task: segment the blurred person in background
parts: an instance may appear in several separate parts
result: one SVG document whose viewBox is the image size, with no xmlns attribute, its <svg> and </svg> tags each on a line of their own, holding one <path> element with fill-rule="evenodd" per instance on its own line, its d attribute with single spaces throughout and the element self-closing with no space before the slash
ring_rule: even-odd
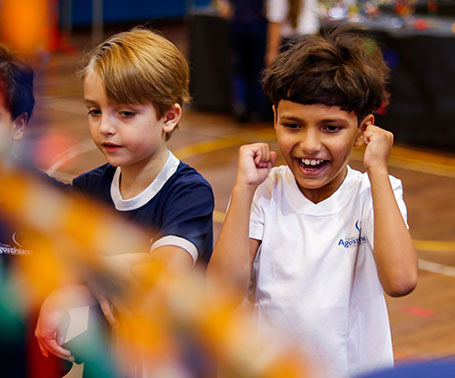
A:
<svg viewBox="0 0 455 378">
<path fill-rule="evenodd" d="M 268 24 L 265 63 L 269 65 L 289 40 L 298 36 L 317 34 L 319 30 L 320 26 L 318 15 L 318 0 L 267 0 L 266 4 Z"/>
<path fill-rule="evenodd" d="M 265 5 L 265 0 L 225 0 L 219 3 L 220 14 L 229 20 L 230 34 L 230 44 L 232 52 L 233 68 L 233 88 L 234 92 L 233 109 L 237 119 L 240 122 L 258 121 L 264 118 L 266 111 L 266 103 L 261 84 L 261 73 L 264 68 L 264 63 L 267 29 L 267 23 Z"/>
</svg>

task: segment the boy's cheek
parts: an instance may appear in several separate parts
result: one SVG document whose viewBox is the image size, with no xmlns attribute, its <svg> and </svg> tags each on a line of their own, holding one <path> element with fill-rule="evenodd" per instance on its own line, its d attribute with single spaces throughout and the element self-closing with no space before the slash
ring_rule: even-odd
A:
<svg viewBox="0 0 455 378">
<path fill-rule="evenodd" d="M 14 138 L 14 129 L 13 125 L 9 122 L 2 122 L 2 120 L 0 120 L 0 142 L 3 146 L 4 143 L 10 143 Z"/>
</svg>

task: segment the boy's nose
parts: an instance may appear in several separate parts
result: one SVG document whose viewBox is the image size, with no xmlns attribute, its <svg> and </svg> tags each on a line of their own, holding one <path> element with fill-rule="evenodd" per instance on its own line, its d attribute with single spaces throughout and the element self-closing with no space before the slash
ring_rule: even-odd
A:
<svg viewBox="0 0 455 378">
<path fill-rule="evenodd" d="M 306 130 L 303 134 L 301 139 L 299 145 L 303 152 L 308 153 L 306 154 L 311 154 L 319 151 L 321 147 L 321 142 L 319 137 L 316 131 L 309 129 L 311 130 Z"/>
<path fill-rule="evenodd" d="M 111 135 L 115 133 L 115 128 L 113 124 L 109 120 L 107 117 L 102 117 L 99 122 L 99 132 L 105 135 Z"/>
</svg>

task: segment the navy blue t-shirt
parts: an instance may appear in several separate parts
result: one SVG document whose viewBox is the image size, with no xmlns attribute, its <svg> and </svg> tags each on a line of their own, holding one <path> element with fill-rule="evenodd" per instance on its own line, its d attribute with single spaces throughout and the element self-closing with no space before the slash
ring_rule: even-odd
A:
<svg viewBox="0 0 455 378">
<path fill-rule="evenodd" d="M 178 160 L 171 152 L 168 160 L 163 168 L 156 178 L 145 191 L 132 199 L 122 200 L 119 189 L 120 169 L 107 164 L 81 175 L 73 180 L 73 185 L 75 189 L 92 197 L 104 203 L 137 224 L 151 230 L 152 249 L 164 245 L 176 245 L 184 249 L 193 256 L 193 260 L 207 264 L 211 256 L 213 244 L 213 234 L 212 215 L 214 207 L 214 198 L 211 186 L 196 170 Z"/>
</svg>

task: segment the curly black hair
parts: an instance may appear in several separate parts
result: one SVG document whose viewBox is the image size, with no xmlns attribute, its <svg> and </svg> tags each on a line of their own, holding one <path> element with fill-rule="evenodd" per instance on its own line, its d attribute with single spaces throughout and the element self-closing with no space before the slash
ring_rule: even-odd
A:
<svg viewBox="0 0 455 378">
<path fill-rule="evenodd" d="M 282 99 L 304 104 L 323 104 L 329 106 L 339 106 L 342 110 L 355 112 L 360 122 L 364 117 L 388 102 L 389 96 L 386 90 L 386 84 L 390 70 L 385 63 L 380 49 L 374 41 L 365 35 L 364 29 L 347 25 L 343 25 L 329 30 L 325 34 L 300 37 L 291 42 L 290 48 L 279 54 L 263 74 L 263 84 L 264 90 L 276 107 Z"/>
</svg>

